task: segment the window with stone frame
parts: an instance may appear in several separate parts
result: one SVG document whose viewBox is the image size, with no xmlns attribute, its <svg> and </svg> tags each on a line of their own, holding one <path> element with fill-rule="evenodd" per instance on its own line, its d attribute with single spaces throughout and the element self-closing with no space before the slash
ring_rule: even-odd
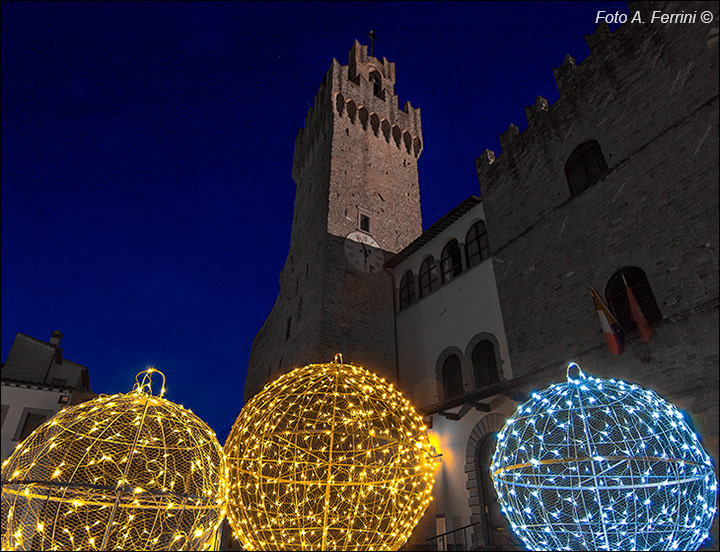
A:
<svg viewBox="0 0 720 552">
<path fill-rule="evenodd" d="M 476 265 L 490 256 L 488 239 L 486 226 L 484 221 L 479 221 L 474 223 L 467 233 L 465 242 L 466 246 L 466 255 L 468 268 Z"/>
<path fill-rule="evenodd" d="M 430 256 L 423 261 L 420 268 L 419 277 L 419 293 L 420 297 L 424 297 L 433 291 L 438 288 L 437 266 L 433 258 Z"/>
<path fill-rule="evenodd" d="M 447 283 L 462 273 L 463 272 L 461 251 L 456 239 L 452 239 L 444 248 L 441 255 L 442 279 L 443 283 Z"/>
<path fill-rule="evenodd" d="M 566 176 L 572 196 L 579 194 L 604 178 L 609 171 L 598 141 L 590 141 L 582 144 L 575 149 L 569 157 L 565 166 L 565 170 Z"/>
<path fill-rule="evenodd" d="M 20 442 L 24 440 L 27 437 L 48 418 L 48 414 L 32 412 L 27 412 L 27 413 L 23 422 L 22 428 L 16 440 Z"/>
<path fill-rule="evenodd" d="M 493 344 L 490 340 L 482 340 L 474 347 L 471 355 L 476 389 L 480 389 L 488 385 L 499 382 L 499 379 L 495 348 Z"/>
<path fill-rule="evenodd" d="M 442 367 L 443 389 L 444 395 L 443 400 L 447 401 L 447 400 L 463 395 L 463 387 L 461 361 L 457 355 L 450 355 L 444 362 Z"/>
<path fill-rule="evenodd" d="M 399 305 L 400 311 L 414 303 L 416 298 L 415 285 L 415 279 L 413 273 L 409 270 L 401 277 L 399 292 Z"/>
<path fill-rule="evenodd" d="M 663 318 L 646 275 L 642 268 L 630 266 L 620 270 L 611 276 L 605 288 L 605 298 L 608 306 L 623 330 L 630 335 L 638 331 L 637 324 L 632 319 L 625 281 L 630 289 L 648 323 L 652 325 L 658 322 Z"/>
<path fill-rule="evenodd" d="M 360 222 L 359 226 L 362 231 L 370 233 L 370 217 L 364 214 L 359 214 Z"/>
</svg>

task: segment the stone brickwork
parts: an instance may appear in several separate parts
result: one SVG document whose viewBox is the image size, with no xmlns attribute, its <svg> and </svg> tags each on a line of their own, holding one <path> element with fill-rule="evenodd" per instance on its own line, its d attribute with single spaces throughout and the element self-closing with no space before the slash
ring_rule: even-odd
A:
<svg viewBox="0 0 720 552">
<path fill-rule="evenodd" d="M 717 3 L 707 2 L 677 3 L 630 3 L 631 14 L 640 9 L 645 23 L 627 23 L 611 34 L 604 24 L 586 39 L 592 54 L 578 66 L 569 55 L 555 74 L 561 98 L 551 106 L 541 97 L 527 110 L 528 128 L 522 133 L 512 124 L 501 138 L 502 155 L 485 150 L 477 164 L 497 282 L 514 376 L 530 376 L 528 391 L 564 378 L 564 363 L 575 359 L 588 374 L 625 379 L 654 389 L 688 413 L 718 466 L 718 95 Z M 588 289 L 592 285 L 603 295 L 608 278 L 627 265 L 644 270 L 664 319 L 656 324 L 650 343 L 631 342 L 622 357 L 609 354 Z M 588 189 L 572 197 L 565 173 L 565 162 L 576 147 L 590 140 L 598 141 L 610 172 Z M 652 10 L 716 13 L 713 24 L 649 24 Z M 717 522 L 713 534 L 717 544 Z"/>
<path fill-rule="evenodd" d="M 280 275 L 280 291 L 274 307 L 254 341 L 245 388 L 245 400 L 249 399 L 267 382 L 297 366 L 332 360 L 335 353 L 342 352 L 346 361 L 364 366 L 385 377 L 395 380 L 397 371 L 395 339 L 392 276 L 384 271 L 368 273 L 354 267 L 345 259 L 344 240 L 347 234 L 361 229 L 360 215 L 370 220 L 368 233 L 378 243 L 384 257 L 397 252 L 414 240 L 422 231 L 417 168 L 417 160 L 422 150 L 422 135 L 419 110 L 406 103 L 402 110 L 398 109 L 398 97 L 394 94 L 395 64 L 367 55 L 367 47 L 355 42 L 350 52 L 348 66 L 342 66 L 335 59 L 326 74 L 302 128 L 297 135 L 292 174 L 297 186 L 289 256 Z"/>
</svg>

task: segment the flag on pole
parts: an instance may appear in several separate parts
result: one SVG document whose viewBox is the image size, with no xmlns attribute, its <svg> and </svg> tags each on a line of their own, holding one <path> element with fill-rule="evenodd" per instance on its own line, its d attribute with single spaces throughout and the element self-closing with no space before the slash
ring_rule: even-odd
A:
<svg viewBox="0 0 720 552">
<path fill-rule="evenodd" d="M 596 310 L 600 319 L 601 326 L 609 349 L 612 354 L 622 354 L 624 349 L 625 341 L 625 337 L 624 332 L 617 321 L 597 293 L 595 289 L 591 287 L 590 289 Z"/>
<path fill-rule="evenodd" d="M 642 341 L 649 343 L 652 331 L 645 317 L 643 312 L 625 278 L 623 273 L 623 281 L 624 281 L 628 298 L 631 316 L 632 320 L 636 322 Z"/>
</svg>

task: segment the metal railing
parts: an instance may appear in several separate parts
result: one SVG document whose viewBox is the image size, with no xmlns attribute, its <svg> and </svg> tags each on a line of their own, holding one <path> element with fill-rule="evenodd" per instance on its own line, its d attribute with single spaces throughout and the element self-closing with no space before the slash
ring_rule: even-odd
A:
<svg viewBox="0 0 720 552">
<path fill-rule="evenodd" d="M 437 540 L 437 550 L 445 551 L 450 550 L 468 550 L 468 546 L 472 543 L 466 538 L 466 529 L 482 523 L 479 521 L 473 523 L 442 533 L 426 539 L 426 541 L 433 541 Z M 457 543 L 457 538 L 455 534 L 461 531 L 462 541 Z M 453 535 L 452 542 L 448 542 L 447 535 Z"/>
</svg>

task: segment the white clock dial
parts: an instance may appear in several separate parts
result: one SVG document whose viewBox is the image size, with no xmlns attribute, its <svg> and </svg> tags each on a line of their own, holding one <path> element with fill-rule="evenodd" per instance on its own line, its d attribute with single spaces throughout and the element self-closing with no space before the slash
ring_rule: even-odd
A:
<svg viewBox="0 0 720 552">
<path fill-rule="evenodd" d="M 352 266 L 362 271 L 370 273 L 376 273 L 382 270 L 384 262 L 384 254 L 379 245 L 371 236 L 362 232 L 356 231 L 346 235 L 344 246 L 345 254 Z"/>
</svg>

